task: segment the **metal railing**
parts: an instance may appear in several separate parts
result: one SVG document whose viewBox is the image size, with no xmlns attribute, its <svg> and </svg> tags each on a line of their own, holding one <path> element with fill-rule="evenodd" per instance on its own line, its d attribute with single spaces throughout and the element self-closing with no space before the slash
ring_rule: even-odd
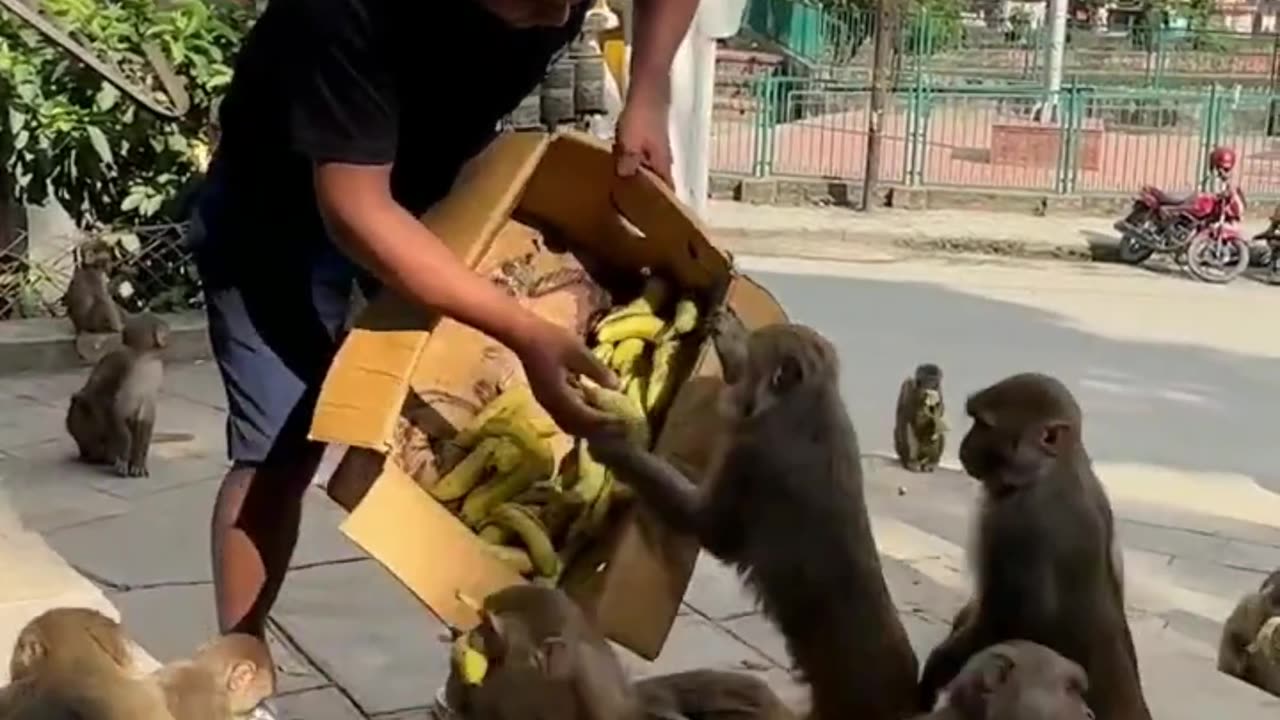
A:
<svg viewBox="0 0 1280 720">
<path fill-rule="evenodd" d="M 93 237 L 108 241 L 112 249 L 113 262 L 108 272 L 110 290 L 118 303 L 127 311 L 172 312 L 202 307 L 202 295 L 192 259 L 184 241 L 185 224 L 162 224 L 107 232 Z M 75 250 L 88 236 L 34 239 L 24 231 L 17 231 L 0 249 L 0 320 L 65 316 L 62 297 L 75 269 Z"/>
<path fill-rule="evenodd" d="M 1235 148 L 1240 159 L 1236 174 L 1249 196 L 1280 197 L 1280 96 L 1210 87 L 1201 90 L 1157 91 L 1071 85 L 1054 94 L 1035 88 L 969 89 L 926 84 L 926 75 L 919 74 L 896 87 L 883 117 L 884 145 L 879 175 L 882 182 L 919 186 L 955 186 L 1068 193 L 1125 193 L 1147 183 L 1172 191 L 1188 191 L 1202 186 L 1208 152 L 1219 143 Z M 809 78 L 767 77 L 753 80 L 733 108 L 721 110 L 713 124 L 712 167 L 714 172 L 858 181 L 864 175 L 868 96 L 865 84 L 843 84 Z"/>
</svg>

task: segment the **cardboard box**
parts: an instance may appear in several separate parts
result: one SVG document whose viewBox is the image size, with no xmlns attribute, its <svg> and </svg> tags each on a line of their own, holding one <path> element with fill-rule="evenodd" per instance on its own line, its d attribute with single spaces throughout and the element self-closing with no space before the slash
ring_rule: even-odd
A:
<svg viewBox="0 0 1280 720">
<path fill-rule="evenodd" d="M 468 630 L 478 618 L 456 598 L 458 590 L 478 599 L 524 579 L 488 554 L 479 539 L 410 477 L 425 465 L 400 446 L 413 441 L 407 427 L 448 437 L 481 407 L 497 385 L 524 379 L 518 360 L 491 338 L 451 320 L 432 318 L 388 292 L 368 305 L 341 348 L 321 392 L 311 438 L 352 447 L 328 484 L 329 494 L 351 512 L 340 529 L 386 567 L 447 624 Z M 481 275 L 547 277 L 589 264 L 592 277 L 638 277 L 638 268 L 651 267 L 700 297 L 704 312 L 729 301 L 750 327 L 786 320 L 782 310 L 766 291 L 733 271 L 729 259 L 711 245 L 704 229 L 651 173 L 625 183 L 615 181 L 610 147 L 582 133 L 507 133 L 466 166 L 449 196 L 423 216 L 423 221 Z M 562 585 L 610 638 L 650 660 L 661 650 L 688 584 L 698 549 L 694 539 L 669 533 L 635 503 L 617 524 L 567 571 Z M 657 437 L 656 451 L 699 477 L 706 466 L 715 425 L 714 397 L 720 386 L 720 367 L 710 342 L 702 342 L 675 371 L 689 376 L 674 396 Z M 570 291 L 520 301 L 545 317 L 584 332 L 593 298 Z M 572 441 L 566 437 L 555 450 L 564 452 Z"/>
</svg>

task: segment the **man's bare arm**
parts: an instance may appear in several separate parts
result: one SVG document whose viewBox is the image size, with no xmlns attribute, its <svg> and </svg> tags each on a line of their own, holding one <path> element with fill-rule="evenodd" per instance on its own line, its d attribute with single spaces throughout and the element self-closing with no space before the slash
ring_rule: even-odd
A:
<svg viewBox="0 0 1280 720">
<path fill-rule="evenodd" d="M 635 98 L 644 98 L 665 104 L 670 102 L 670 75 L 673 58 L 690 25 L 698 6 L 698 0 L 634 0 L 633 13 L 635 20 L 634 42 L 627 102 L 633 102 Z"/>
</svg>

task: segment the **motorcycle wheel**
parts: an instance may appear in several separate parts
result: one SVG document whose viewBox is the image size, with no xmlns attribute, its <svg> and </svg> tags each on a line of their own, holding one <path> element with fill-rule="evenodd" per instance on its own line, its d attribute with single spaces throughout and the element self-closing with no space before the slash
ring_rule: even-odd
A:
<svg viewBox="0 0 1280 720">
<path fill-rule="evenodd" d="M 1271 254 L 1268 280 L 1269 284 L 1280 284 L 1280 252 L 1273 249 Z"/>
<path fill-rule="evenodd" d="M 1201 281 L 1216 284 L 1223 284 L 1235 279 L 1247 269 L 1250 257 L 1248 244 L 1242 238 L 1233 238 L 1222 241 L 1222 247 L 1218 247 L 1218 241 L 1213 238 L 1209 232 L 1198 234 L 1186 248 L 1187 260 L 1187 267 L 1191 274 Z M 1220 251 L 1225 251 L 1229 257 L 1219 264 L 1214 257 L 1205 257 Z"/>
<path fill-rule="evenodd" d="M 1140 242 L 1135 233 L 1124 233 L 1120 239 L 1117 251 L 1119 259 L 1123 262 L 1130 264 L 1138 264 L 1149 258 L 1154 253 L 1154 249 Z"/>
</svg>

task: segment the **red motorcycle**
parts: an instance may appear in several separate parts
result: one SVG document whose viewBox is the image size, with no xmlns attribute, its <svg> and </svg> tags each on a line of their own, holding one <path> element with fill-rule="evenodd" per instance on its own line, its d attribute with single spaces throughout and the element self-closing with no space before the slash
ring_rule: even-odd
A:
<svg viewBox="0 0 1280 720">
<path fill-rule="evenodd" d="M 1120 260 L 1133 264 L 1141 263 L 1156 252 L 1172 254 L 1179 263 L 1185 263 L 1190 273 L 1204 282 L 1226 283 L 1245 271 L 1250 260 L 1248 245 L 1236 226 L 1242 217 L 1246 201 L 1241 190 L 1231 187 L 1220 193 L 1196 193 L 1189 197 L 1173 197 L 1155 187 L 1145 186 L 1139 194 L 1129 214 L 1114 226 L 1123 234 L 1118 248 Z"/>
</svg>

